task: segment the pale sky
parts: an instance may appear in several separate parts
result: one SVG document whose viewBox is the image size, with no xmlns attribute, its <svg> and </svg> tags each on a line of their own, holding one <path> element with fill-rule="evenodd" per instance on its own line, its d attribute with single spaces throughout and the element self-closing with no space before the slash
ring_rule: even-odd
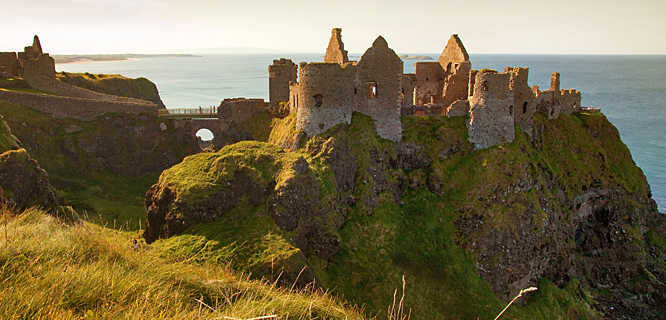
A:
<svg viewBox="0 0 666 320">
<path fill-rule="evenodd" d="M 57 0 L 3 0 L 0 9 L 0 51 L 19 51 L 31 42 L 33 33 L 39 34 L 45 51 L 57 54 L 74 53 L 161 53 L 165 52 L 196 53 L 206 48 L 226 48 L 247 47 L 289 52 L 325 52 L 332 27 L 341 27 L 346 49 L 353 53 L 363 53 L 378 35 L 383 35 L 393 49 L 400 53 L 440 53 L 451 33 L 458 33 L 470 53 L 563 54 L 666 54 L 666 0 L 560 0 L 550 1 L 528 0 L 456 0 L 404 0 L 400 1 L 340 0 L 336 1 L 294 0 L 238 0 L 234 1 L 218 0 L 135 0 Z"/>
</svg>

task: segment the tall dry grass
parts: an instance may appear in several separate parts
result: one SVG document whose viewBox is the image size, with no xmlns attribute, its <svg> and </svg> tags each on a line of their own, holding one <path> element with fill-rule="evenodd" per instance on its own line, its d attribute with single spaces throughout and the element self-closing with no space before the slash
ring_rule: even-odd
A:
<svg viewBox="0 0 666 320">
<path fill-rule="evenodd" d="M 67 225 L 37 209 L 29 209 L 19 215 L 3 215 L 2 219 L 7 236 L 1 238 L 0 253 L 0 314 L 5 319 L 264 319 L 363 319 L 362 311 L 346 304 L 313 286 L 297 291 L 280 288 L 271 283 L 249 279 L 249 275 L 236 274 L 227 267 L 216 265 L 197 265 L 169 262 L 161 258 L 147 246 L 142 246 L 137 250 L 132 247 L 132 240 L 138 233 L 112 230 L 88 223 Z"/>
</svg>

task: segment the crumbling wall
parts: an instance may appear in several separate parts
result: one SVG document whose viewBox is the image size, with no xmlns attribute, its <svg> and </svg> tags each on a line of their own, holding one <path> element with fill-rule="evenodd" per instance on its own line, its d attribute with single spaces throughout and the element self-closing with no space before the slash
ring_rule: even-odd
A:
<svg viewBox="0 0 666 320">
<path fill-rule="evenodd" d="M 401 85 L 403 74 L 403 62 L 395 52 L 389 48 L 388 44 L 384 38 L 380 36 L 374 41 L 372 46 L 363 54 L 356 67 L 357 72 L 354 87 L 354 110 L 370 116 L 374 119 L 378 135 L 383 138 L 395 141 L 401 140 L 402 134 L 402 129 L 400 117 L 401 94 Z"/>
<path fill-rule="evenodd" d="M 492 70 L 482 70 L 476 74 L 474 89 L 474 95 L 469 98 L 470 108 L 469 114 L 470 118 L 467 125 L 468 129 L 468 140 L 475 145 L 476 149 L 486 148 L 505 143 L 511 142 L 515 139 L 513 107 L 514 99 L 509 87 L 510 79 L 510 74 L 506 73 L 498 73 Z"/>
<path fill-rule="evenodd" d="M 18 76 L 18 60 L 16 52 L 0 52 L 0 77 L 9 78 Z"/>
<path fill-rule="evenodd" d="M 340 123 L 351 123 L 352 109 L 354 90 L 355 66 L 348 64 L 342 65 L 335 63 L 300 63 L 298 84 L 292 86 L 291 98 L 294 102 L 293 110 L 297 112 L 296 129 L 304 132 L 309 136 L 317 135 Z"/>
<path fill-rule="evenodd" d="M 448 107 L 445 112 L 447 117 L 449 118 L 453 117 L 466 116 L 469 112 L 470 107 L 469 105 L 469 101 L 467 100 L 457 100 Z"/>
<path fill-rule="evenodd" d="M 401 101 L 401 105 L 406 106 L 414 104 L 414 89 L 416 85 L 416 74 L 403 74 L 401 78 L 401 95 L 400 99 Z"/>
<path fill-rule="evenodd" d="M 438 62 L 417 62 L 415 66 L 416 84 L 414 92 L 414 105 L 438 104 L 442 104 L 442 96 L 444 81 L 444 71 Z"/>
<path fill-rule="evenodd" d="M 224 99 L 217 109 L 220 120 L 226 120 L 241 123 L 248 120 L 257 113 L 262 111 L 266 111 L 269 106 L 269 104 L 262 99 L 232 98 L 230 99 Z"/>
<path fill-rule="evenodd" d="M 36 57 L 28 59 L 24 59 L 23 64 L 23 77 L 28 83 L 32 85 L 32 82 L 37 81 L 49 80 L 56 81 L 55 70 L 55 63 L 54 59 L 47 54 L 43 54 Z"/>
<path fill-rule="evenodd" d="M 510 74 L 510 90 L 512 91 L 514 99 L 514 114 L 516 124 L 520 126 L 521 129 L 531 137 L 533 132 L 533 116 L 536 111 L 536 99 L 528 83 L 529 68 L 516 67 L 512 68 L 507 67 L 504 71 Z"/>
<path fill-rule="evenodd" d="M 561 89 L 560 94 L 560 98 L 559 98 L 561 109 L 561 113 L 570 114 L 574 112 L 577 108 L 581 106 L 581 93 L 574 89 Z"/>
<path fill-rule="evenodd" d="M 442 97 L 443 101 L 442 102 L 444 106 L 449 106 L 454 102 L 458 100 L 466 100 L 468 96 L 469 75 L 471 68 L 471 64 L 468 60 L 464 62 L 457 62 L 449 63 L 445 73 Z"/>
<path fill-rule="evenodd" d="M 449 64 L 455 63 L 459 63 L 469 61 L 469 56 L 462 42 L 457 34 L 453 34 L 449 39 L 438 61 L 444 71 L 447 69 Z"/>
<path fill-rule="evenodd" d="M 289 101 L 289 94 L 290 90 L 289 86 L 291 82 L 295 82 L 297 79 L 298 66 L 288 59 L 280 59 L 278 60 L 274 60 L 272 65 L 270 65 L 268 69 L 269 73 L 269 101 L 271 106 L 276 107 L 281 102 Z"/>
<path fill-rule="evenodd" d="M 326 51 L 324 62 L 329 63 L 334 63 L 343 64 L 349 61 L 348 56 L 348 52 L 344 48 L 344 44 L 342 41 L 341 34 L 342 28 L 333 28 L 331 34 L 331 36 L 328 47 Z"/>
</svg>

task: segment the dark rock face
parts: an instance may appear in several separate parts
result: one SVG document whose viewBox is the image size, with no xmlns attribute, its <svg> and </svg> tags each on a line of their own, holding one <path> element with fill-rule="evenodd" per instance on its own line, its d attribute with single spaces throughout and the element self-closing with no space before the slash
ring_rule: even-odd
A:
<svg viewBox="0 0 666 320">
<path fill-rule="evenodd" d="M 5 152 L 0 155 L 0 199 L 6 201 L 20 210 L 33 206 L 40 206 L 49 209 L 57 206 L 57 200 L 54 188 L 50 185 L 47 173 L 39 165 L 35 160 L 31 158 L 25 149 L 19 149 Z"/>
<path fill-rule="evenodd" d="M 448 203 L 454 208 L 455 243 L 473 257 L 479 275 L 485 279 L 500 300 L 510 299 L 521 289 L 538 284 L 544 278 L 560 286 L 577 279 L 586 288 L 603 290 L 609 293 L 594 298 L 595 309 L 608 319 L 658 319 L 664 312 L 664 257 L 663 248 L 649 240 L 649 234 L 664 240 L 664 216 L 658 214 L 645 179 L 636 167 L 614 128 L 605 118 L 576 118 L 566 115 L 555 124 L 536 124 L 534 137 L 518 137 L 513 144 L 491 150 L 475 151 L 460 129 L 451 124 L 452 119 L 440 122 L 434 130 L 418 131 L 424 140 L 408 139 L 400 143 L 385 143 L 346 132 L 344 127 L 327 138 L 317 137 L 308 140 L 298 149 L 299 157 L 282 165 L 281 172 L 291 172 L 283 178 L 266 181 L 257 179 L 255 171 L 237 171 L 222 189 L 195 207 L 179 202 L 176 192 L 161 179 L 146 195 L 149 224 L 147 239 L 151 240 L 176 234 L 186 226 L 224 215 L 239 196 L 248 195 L 257 203 L 266 203 L 271 218 L 280 229 L 290 234 L 290 241 L 309 258 L 315 256 L 332 263 L 346 263 L 337 254 L 346 241 L 335 234 L 347 223 L 363 223 L 349 220 L 351 213 L 372 216 L 384 196 L 399 206 L 415 189 L 445 198 L 453 193 Z M 570 155 L 561 156 L 562 150 L 557 148 L 573 149 L 585 163 L 569 163 Z M 585 137 L 586 141 L 559 141 L 571 134 L 570 129 Z M 331 179 L 322 182 L 321 170 L 326 170 Z M 624 167 L 623 171 L 615 171 L 616 166 Z M 327 191 L 327 183 L 336 187 Z M 258 169 L 264 167 L 254 164 L 249 166 Z"/>
</svg>

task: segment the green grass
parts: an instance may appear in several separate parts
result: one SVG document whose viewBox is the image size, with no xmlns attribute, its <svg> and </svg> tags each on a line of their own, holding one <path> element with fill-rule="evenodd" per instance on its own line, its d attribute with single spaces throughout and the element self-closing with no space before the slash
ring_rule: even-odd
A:
<svg viewBox="0 0 666 320">
<path fill-rule="evenodd" d="M 99 92 L 114 95 L 142 99 L 154 102 L 159 105 L 162 105 L 157 89 L 154 83 L 145 78 L 132 79 L 116 74 L 100 74 L 59 72 L 57 75 L 58 80 L 80 87 Z"/>
<path fill-rule="evenodd" d="M 0 153 L 10 150 L 18 149 L 20 146 L 20 142 L 12 133 L 10 128 L 4 120 L 4 119 L 0 114 Z"/>
<path fill-rule="evenodd" d="M 168 185 L 177 193 L 178 197 L 175 201 L 185 203 L 190 206 L 196 206 L 199 202 L 206 201 L 214 194 L 231 182 L 237 172 L 248 171 L 258 185 L 267 185 L 270 181 L 283 179 L 287 177 L 277 177 L 288 172 L 281 169 L 298 158 L 300 154 L 285 152 L 275 145 L 256 141 L 244 141 L 232 145 L 226 146 L 214 153 L 202 153 L 189 156 L 180 163 L 164 171 L 160 177 L 158 183 L 163 186 Z"/>
<path fill-rule="evenodd" d="M 38 210 L 30 209 L 17 216 L 5 216 L 7 235 L 0 237 L 0 285 L 0 314 L 8 319 L 214 319 L 223 317 L 246 318 L 279 314 L 281 319 L 362 319 L 360 311 L 320 291 L 289 291 L 265 282 L 248 280 L 246 275 L 234 273 L 227 267 L 215 264 L 193 264 L 174 262 L 160 257 L 160 251 L 143 245 L 136 252 L 131 245 L 131 240 L 138 235 L 133 232 L 120 232 L 88 223 L 67 226 Z"/>
</svg>

